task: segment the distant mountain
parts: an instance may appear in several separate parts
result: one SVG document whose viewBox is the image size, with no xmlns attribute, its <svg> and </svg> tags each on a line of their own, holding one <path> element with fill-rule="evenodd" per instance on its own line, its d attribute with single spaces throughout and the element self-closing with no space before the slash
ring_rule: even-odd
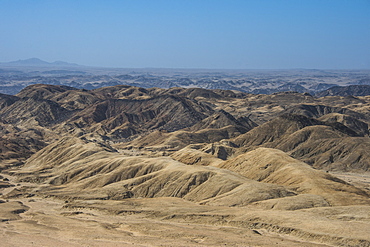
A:
<svg viewBox="0 0 370 247">
<path fill-rule="evenodd" d="M 45 65 L 49 64 L 48 62 L 41 60 L 37 58 L 29 58 L 31 59 L 19 60 L 10 62 L 7 64 L 18 65 Z"/>
<path fill-rule="evenodd" d="M 352 85 L 348 86 L 335 86 L 323 91 L 316 93 L 316 96 L 320 97 L 329 96 L 363 96 L 370 95 L 370 85 Z"/>
<path fill-rule="evenodd" d="M 49 62 L 44 61 L 38 58 L 29 58 L 29 59 L 13 61 L 5 63 L 2 63 L 2 65 L 17 66 L 54 66 L 58 67 L 59 66 L 63 67 L 78 66 L 78 64 L 65 62 L 63 61 L 56 61 L 51 63 Z"/>
</svg>

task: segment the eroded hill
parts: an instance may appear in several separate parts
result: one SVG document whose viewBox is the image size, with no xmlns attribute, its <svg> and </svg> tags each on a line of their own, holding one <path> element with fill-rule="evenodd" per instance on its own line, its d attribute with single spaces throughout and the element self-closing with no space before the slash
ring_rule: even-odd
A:
<svg viewBox="0 0 370 247">
<path fill-rule="evenodd" d="M 178 224 L 203 224 L 205 228 L 215 225 L 234 227 L 235 243 L 240 245 L 244 229 L 255 230 L 262 240 L 248 243 L 267 246 L 276 238 L 287 241 L 285 246 L 318 246 L 323 245 L 370 246 L 370 195 L 368 176 L 370 168 L 369 148 L 370 98 L 332 96 L 317 98 L 311 95 L 291 92 L 276 93 L 269 95 L 250 94 L 227 90 L 142 88 L 122 85 L 91 90 L 86 90 L 63 86 L 38 84 L 27 87 L 15 96 L 0 94 L 0 167 L 2 175 L 0 211 L 4 221 L 11 221 L 12 226 L 24 237 L 30 233 L 22 225 L 27 224 L 26 218 L 33 217 L 48 228 L 48 237 L 53 230 L 53 218 L 63 222 L 71 220 L 83 226 L 83 217 L 92 218 L 86 211 L 91 210 L 113 214 L 110 222 L 117 225 L 104 230 L 107 235 L 119 240 L 112 232 L 123 218 L 129 223 L 130 232 L 137 221 L 151 219 L 162 230 Z M 45 209 L 50 219 L 43 218 L 36 207 L 50 203 L 51 198 L 58 200 L 62 214 Z M 222 243 L 203 240 L 193 246 L 218 245 Z M 135 243 L 150 244 L 134 234 L 129 234 Z M 147 234 L 158 244 L 150 230 L 140 229 L 141 234 Z M 60 241 L 71 244 L 71 240 L 52 238 L 51 242 Z M 179 246 L 191 246 L 191 241 L 184 239 Z M 351 231 L 337 230 L 347 225 L 351 227 Z M 3 237 L 8 240 L 6 227 L 2 229 Z M 169 240 L 174 238 L 161 233 L 163 237 Z M 75 208 L 83 210 L 73 214 Z M 59 226 L 64 232 L 69 230 Z M 280 220 L 275 211 L 279 211 Z"/>
</svg>

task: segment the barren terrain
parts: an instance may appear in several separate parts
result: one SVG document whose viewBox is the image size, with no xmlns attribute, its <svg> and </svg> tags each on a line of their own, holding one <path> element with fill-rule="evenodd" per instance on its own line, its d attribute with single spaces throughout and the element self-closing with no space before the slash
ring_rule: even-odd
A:
<svg viewBox="0 0 370 247">
<path fill-rule="evenodd" d="M 39 84 L 29 86 L 14 96 L 0 94 L 0 230 L 2 246 L 274 246 L 370 246 L 370 181 L 369 96 L 336 96 L 314 97 L 308 93 L 282 92 L 269 95 L 253 94 L 229 90 L 189 88 L 144 88 L 121 85 L 90 90 L 86 90 L 63 86 Z"/>
</svg>

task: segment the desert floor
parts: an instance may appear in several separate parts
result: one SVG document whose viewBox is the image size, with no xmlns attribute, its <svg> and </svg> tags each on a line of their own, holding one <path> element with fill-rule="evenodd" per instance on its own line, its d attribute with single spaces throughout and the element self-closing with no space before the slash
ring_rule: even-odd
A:
<svg viewBox="0 0 370 247">
<path fill-rule="evenodd" d="M 181 246 L 339 246 L 369 246 L 370 240 L 370 207 L 362 206 L 318 208 L 292 211 L 266 210 L 250 207 L 216 207 L 199 205 L 179 198 L 160 198 L 130 199 L 118 201 L 105 200 L 78 200 L 68 201 L 55 198 L 43 198 L 35 196 L 28 198 L 19 198 L 4 200 L 0 205 L 0 230 L 1 246 Z M 369 174 L 337 174 L 337 176 L 350 181 L 359 185 L 368 186 L 370 179 Z M 14 178 L 4 174 L 11 184 Z M 15 187 L 20 187 L 28 184 L 19 182 Z M 5 193 L 13 188 L 1 189 Z"/>
</svg>

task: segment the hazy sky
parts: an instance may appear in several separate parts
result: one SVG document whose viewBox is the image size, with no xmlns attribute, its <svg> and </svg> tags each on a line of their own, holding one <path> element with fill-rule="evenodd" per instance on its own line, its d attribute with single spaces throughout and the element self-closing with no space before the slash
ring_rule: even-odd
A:
<svg viewBox="0 0 370 247">
<path fill-rule="evenodd" d="M 0 0 L 0 62 L 4 62 L 35 57 L 51 62 L 58 60 L 93 66 L 141 68 L 149 67 L 162 68 L 214 68 L 237 69 L 277 69 L 300 68 L 337 69 L 370 69 L 370 0 L 188 0 L 25 0 Z"/>
</svg>

